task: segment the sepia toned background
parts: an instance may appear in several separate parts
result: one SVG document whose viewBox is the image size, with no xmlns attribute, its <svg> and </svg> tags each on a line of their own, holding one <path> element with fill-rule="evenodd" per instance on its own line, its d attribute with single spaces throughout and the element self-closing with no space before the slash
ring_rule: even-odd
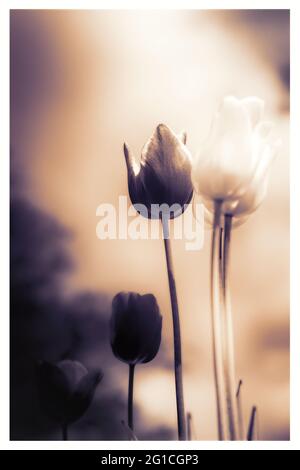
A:
<svg viewBox="0 0 300 470">
<path fill-rule="evenodd" d="M 272 169 L 268 195 L 261 208 L 233 233 L 231 280 L 238 377 L 243 379 L 243 404 L 246 421 L 253 403 L 258 406 L 260 440 L 289 440 L 289 59 L 289 14 L 288 10 L 134 11 L 16 10 L 11 12 L 11 408 L 11 439 L 60 439 L 59 429 L 44 416 L 38 404 L 35 379 L 35 363 L 41 359 L 55 361 L 68 357 L 82 361 L 89 368 L 101 367 L 105 375 L 87 414 L 70 428 L 70 439 L 127 439 L 121 424 L 126 412 L 127 367 L 115 359 L 110 350 L 108 332 L 111 298 L 122 289 L 155 294 L 163 314 L 163 338 L 161 350 L 152 363 L 138 367 L 136 377 L 136 433 L 139 439 L 176 439 L 176 417 L 172 357 L 171 315 L 162 241 L 98 240 L 96 236 L 96 207 L 103 202 L 117 204 L 119 195 L 127 195 L 126 170 L 121 146 L 125 139 L 137 155 L 157 124 L 163 122 L 178 132 L 185 128 L 188 134 L 188 146 L 194 158 L 208 132 L 213 113 L 224 95 L 233 94 L 239 97 L 257 95 L 265 100 L 267 118 L 273 121 L 283 145 Z M 183 241 L 175 240 L 173 246 L 183 337 L 185 407 L 193 414 L 194 439 L 216 439 L 216 427 L 209 308 L 209 231 L 206 231 L 203 251 L 187 252 Z"/>
</svg>

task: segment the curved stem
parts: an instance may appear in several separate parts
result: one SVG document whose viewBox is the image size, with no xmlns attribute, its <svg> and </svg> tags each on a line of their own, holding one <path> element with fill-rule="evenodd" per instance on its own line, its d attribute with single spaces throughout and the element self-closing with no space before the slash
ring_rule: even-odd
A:
<svg viewBox="0 0 300 470">
<path fill-rule="evenodd" d="M 170 219 L 163 217 L 161 218 L 163 233 L 165 253 L 167 268 L 169 287 L 171 303 L 173 324 L 174 350 L 174 361 L 175 381 L 176 397 L 177 413 L 178 435 L 179 440 L 186 440 L 186 417 L 184 409 L 183 384 L 182 375 L 182 364 L 181 343 L 180 322 L 176 288 L 172 256 L 169 235 L 169 228 L 168 224 Z"/>
<path fill-rule="evenodd" d="M 134 379 L 135 365 L 130 363 L 129 367 L 129 371 L 128 390 L 128 426 L 132 431 L 134 430 L 133 417 L 133 399 Z"/>
<path fill-rule="evenodd" d="M 222 260 L 220 267 L 220 271 L 222 291 L 222 311 L 223 333 L 222 337 L 223 343 L 223 366 L 226 397 L 226 401 L 228 425 L 230 440 L 237 440 L 237 415 L 235 395 L 236 393 L 235 368 L 234 351 L 234 342 L 232 318 L 228 282 L 228 271 L 229 259 L 230 241 L 232 222 L 232 215 L 225 215 L 224 237 L 223 241 Z"/>
<path fill-rule="evenodd" d="M 211 263 L 210 286 L 211 313 L 212 335 L 213 361 L 214 378 L 217 410 L 217 416 L 218 438 L 220 440 L 224 440 L 224 431 L 222 415 L 222 362 L 221 339 L 220 311 L 219 306 L 219 279 L 217 266 L 218 266 L 217 262 L 220 254 L 220 248 L 217 237 L 220 227 L 221 208 L 222 202 L 220 201 L 215 201 L 211 248 Z"/>
<path fill-rule="evenodd" d="M 62 439 L 64 440 L 68 440 L 68 426 L 67 424 L 63 424 L 62 427 Z"/>
</svg>

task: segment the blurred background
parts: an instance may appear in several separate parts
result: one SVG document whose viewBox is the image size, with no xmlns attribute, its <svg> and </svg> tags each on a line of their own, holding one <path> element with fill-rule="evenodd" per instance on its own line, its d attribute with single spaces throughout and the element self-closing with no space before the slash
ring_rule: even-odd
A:
<svg viewBox="0 0 300 470">
<path fill-rule="evenodd" d="M 187 130 L 190 153 L 195 156 L 208 132 L 213 113 L 224 95 L 233 94 L 239 97 L 257 95 L 265 100 L 267 119 L 273 120 L 283 145 L 272 170 L 268 195 L 262 206 L 245 224 L 233 232 L 231 279 L 238 377 L 244 380 L 242 395 L 244 414 L 247 422 L 252 404 L 258 405 L 259 439 L 289 440 L 289 14 L 288 10 L 182 10 L 140 11 L 12 10 L 11 15 L 11 412 L 11 440 L 60 440 L 60 431 L 42 412 L 37 399 L 35 365 L 37 360 L 57 361 L 65 357 L 81 361 L 90 369 L 101 367 L 105 374 L 89 412 L 70 428 L 70 440 L 127 439 L 121 424 L 126 415 L 127 367 L 115 359 L 109 347 L 108 326 L 111 298 L 122 289 L 155 294 L 164 317 L 162 347 L 154 362 L 136 368 L 136 433 L 139 439 L 176 439 L 176 418 L 172 355 L 171 315 L 162 241 L 100 240 L 96 238 L 96 207 L 103 202 L 117 204 L 119 195 L 127 195 L 127 184 L 122 145 L 125 139 L 137 155 L 159 122 L 164 122 L 176 131 Z M 174 260 L 182 323 L 185 401 L 187 409 L 193 414 L 194 439 L 217 439 L 209 309 L 209 256 L 210 234 L 207 230 L 203 250 L 186 252 L 183 240 L 173 241 Z"/>
</svg>

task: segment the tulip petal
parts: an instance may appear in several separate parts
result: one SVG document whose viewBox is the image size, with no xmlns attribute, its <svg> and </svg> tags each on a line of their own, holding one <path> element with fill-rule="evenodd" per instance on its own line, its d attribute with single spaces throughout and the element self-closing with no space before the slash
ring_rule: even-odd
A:
<svg viewBox="0 0 300 470">
<path fill-rule="evenodd" d="M 68 386 L 70 391 L 73 392 L 80 381 L 88 372 L 86 368 L 79 362 L 77 361 L 68 360 L 64 360 L 57 363 L 57 367 L 62 371 L 65 377 L 68 382 Z"/>
<path fill-rule="evenodd" d="M 194 167 L 192 176 L 195 188 L 200 193 L 207 199 L 223 199 L 232 198 L 235 194 L 244 178 L 240 176 L 246 174 L 245 178 L 248 178 L 252 168 L 251 153 L 251 124 L 247 111 L 240 103 L 240 101 L 233 97 L 225 97 L 219 111 L 215 116 L 212 125 L 209 137 L 203 146 L 197 161 Z"/>
<path fill-rule="evenodd" d="M 248 111 L 245 106 L 242 105 L 240 100 L 232 96 L 228 96 L 223 99 L 221 106 L 215 116 L 213 124 L 217 131 L 217 135 L 220 137 L 225 135 L 228 133 L 233 133 L 236 135 L 240 134 L 240 133 L 248 135 L 251 130 L 251 122 L 250 117 Z"/>
<path fill-rule="evenodd" d="M 68 423 L 74 422 L 80 418 L 87 410 L 91 403 L 97 386 L 103 378 L 103 374 L 101 370 L 97 371 L 91 371 L 86 374 L 81 380 L 77 386 L 71 398 L 70 403 L 68 409 Z"/>
<path fill-rule="evenodd" d="M 242 105 L 246 108 L 252 124 L 253 129 L 262 118 L 264 111 L 264 101 L 261 99 L 257 97 L 246 97 L 241 100 Z"/>
<path fill-rule="evenodd" d="M 128 364 L 135 364 L 143 362 L 147 362 L 154 358 L 158 351 L 161 339 L 161 328 L 162 320 L 156 300 L 152 294 L 142 295 L 133 292 L 127 293 L 121 292 L 114 297 L 112 304 L 112 314 L 110 323 L 111 339 L 111 345 L 114 355 L 120 360 Z"/>
<path fill-rule="evenodd" d="M 111 340 L 111 345 L 113 352 L 117 358 L 127 363 L 135 363 L 140 347 L 140 339 L 137 321 L 136 303 L 139 296 L 138 294 L 121 292 L 114 297 L 112 304 L 112 314 L 110 322 Z"/>
<path fill-rule="evenodd" d="M 195 189 L 200 194 L 209 213 L 205 220 L 210 220 L 214 200 L 223 200 L 222 214 L 229 214 L 233 216 L 233 226 L 237 226 L 244 222 L 251 213 L 260 205 L 264 198 L 267 190 L 269 168 L 279 148 L 279 142 L 274 140 L 272 133 L 273 124 L 267 121 L 261 121 L 265 107 L 263 100 L 255 97 L 250 97 L 240 100 L 233 97 L 226 97 L 213 122 L 212 129 L 208 140 L 201 150 L 200 156 L 193 170 L 192 176 Z"/>
<path fill-rule="evenodd" d="M 192 178 L 196 191 L 206 199 L 216 200 L 233 201 L 245 192 L 255 173 L 260 157 L 262 146 L 259 132 L 267 132 L 267 125 L 261 126 L 257 123 L 262 117 L 264 102 L 258 98 L 252 97 L 241 100 L 231 96 L 224 98 L 222 104 L 213 121 L 209 138 L 203 146 L 196 164 L 193 169 Z"/>
<path fill-rule="evenodd" d="M 255 132 L 257 136 L 261 139 L 265 139 L 269 137 L 271 132 L 274 127 L 274 125 L 272 122 L 268 121 L 262 121 L 258 123 L 255 129 Z"/>
<path fill-rule="evenodd" d="M 193 190 L 191 179 L 191 156 L 187 148 L 169 128 L 165 124 L 160 124 L 156 129 L 152 137 L 145 145 L 142 151 L 140 179 L 140 194 L 144 193 L 144 199 L 148 205 L 153 204 L 159 205 L 166 204 L 169 206 L 177 205 L 181 208 L 180 213 L 182 213 L 182 207 L 190 201 Z"/>
<path fill-rule="evenodd" d="M 137 162 L 131 151 L 126 143 L 123 144 L 123 148 L 126 164 L 128 173 L 131 177 L 135 177 L 139 172 L 140 170 L 140 166 Z"/>
<path fill-rule="evenodd" d="M 150 218 L 160 218 L 161 214 L 160 207 L 164 205 L 164 211 L 168 206 L 173 208 L 167 212 L 170 218 L 174 218 L 181 214 L 191 199 L 193 193 L 193 189 L 191 181 L 191 157 L 189 152 L 184 144 L 186 141 L 186 133 L 182 133 L 178 136 L 165 125 L 161 123 L 155 130 L 152 136 L 143 148 L 140 162 L 138 165 L 125 143 L 124 146 L 124 153 L 126 161 L 128 176 L 128 185 L 131 202 L 135 205 L 143 205 L 147 210 L 146 216 Z M 140 212 L 144 217 L 145 213 Z"/>
<path fill-rule="evenodd" d="M 51 418 L 62 424 L 65 420 L 66 411 L 72 391 L 71 391 L 69 382 L 61 369 L 55 365 L 45 361 L 42 361 L 37 367 L 37 381 L 38 389 L 41 405 L 47 415 Z"/>
<path fill-rule="evenodd" d="M 143 338 L 143 341 L 140 347 L 139 358 L 139 362 L 142 363 L 150 362 L 156 355 L 159 349 L 161 341 L 162 318 L 155 296 L 151 294 L 147 294 L 139 297 L 139 309 L 141 313 L 138 318 L 139 325 L 139 329 Z"/>
<path fill-rule="evenodd" d="M 182 143 L 183 136 L 179 139 L 171 129 L 164 124 L 159 124 L 156 128 L 153 135 L 145 145 L 142 150 L 141 164 L 151 164 L 152 167 L 158 171 L 164 170 L 168 173 L 174 171 L 184 163 L 186 159 L 191 160 L 190 155 L 186 148 Z"/>
</svg>

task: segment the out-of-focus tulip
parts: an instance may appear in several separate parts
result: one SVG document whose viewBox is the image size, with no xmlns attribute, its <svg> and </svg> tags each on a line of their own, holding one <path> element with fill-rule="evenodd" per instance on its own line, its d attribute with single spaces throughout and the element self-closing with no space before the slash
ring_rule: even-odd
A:
<svg viewBox="0 0 300 470">
<path fill-rule="evenodd" d="M 233 227 L 237 227 L 243 224 L 254 211 L 258 208 L 265 198 L 267 192 L 269 176 L 267 167 L 263 172 L 263 170 L 262 165 L 257 171 L 248 186 L 246 191 L 238 199 L 231 201 L 225 201 L 222 206 L 222 214 L 233 216 Z M 213 204 L 209 201 L 205 201 L 204 217 L 207 225 L 212 227 L 213 221 Z"/>
<path fill-rule="evenodd" d="M 265 145 L 265 150 L 264 157 L 258 162 L 256 170 L 253 177 L 249 183 L 246 190 L 236 200 L 231 202 L 229 201 L 224 203 L 223 212 L 226 214 L 231 215 L 238 219 L 238 221 L 242 218 L 244 219 L 258 208 L 266 196 L 268 185 L 270 164 L 273 161 L 280 146 L 280 140 L 276 140 L 269 138 L 266 136 L 262 145 Z"/>
<path fill-rule="evenodd" d="M 192 177 L 195 190 L 200 196 L 205 207 L 205 220 L 212 225 L 211 271 L 211 303 L 214 359 L 214 373 L 216 390 L 218 426 L 219 439 L 223 440 L 228 432 L 229 440 L 236 440 L 238 436 L 236 423 L 235 380 L 233 334 L 230 303 L 228 295 L 228 266 L 231 228 L 243 223 L 252 212 L 260 205 L 266 194 L 269 168 L 278 148 L 279 142 L 274 139 L 271 131 L 273 126 L 270 122 L 263 121 L 264 103 L 260 98 L 250 97 L 241 100 L 231 97 L 225 97 L 213 121 L 209 137 L 203 146 L 198 159 L 193 168 Z M 226 409 L 226 428 L 224 424 L 223 409 Z"/>
<path fill-rule="evenodd" d="M 112 304 L 112 313 L 110 325 L 111 337 L 111 345 L 114 355 L 120 360 L 130 365 L 134 365 L 151 361 L 156 355 L 159 349 L 161 340 L 162 319 L 156 299 L 152 294 L 141 295 L 132 292 L 126 293 L 121 292 L 114 297 Z"/>
<path fill-rule="evenodd" d="M 174 205 L 178 206 L 175 213 L 171 214 L 171 218 L 176 217 L 184 211 L 186 205 L 190 202 L 193 192 L 193 188 L 191 180 L 191 171 L 192 163 L 191 156 L 185 144 L 187 135 L 183 133 L 177 137 L 165 124 L 160 124 L 156 129 L 153 135 L 145 145 L 142 151 L 141 159 L 137 161 L 132 154 L 126 144 L 124 144 L 124 153 L 126 161 L 128 176 L 128 184 L 131 201 L 133 205 L 141 204 L 145 206 L 146 210 L 144 211 L 137 209 L 143 216 L 150 218 L 160 218 L 160 213 L 152 205 L 158 205 L 167 204 L 169 207 Z"/>
<path fill-rule="evenodd" d="M 264 102 L 259 98 L 251 97 L 240 100 L 234 97 L 225 97 L 222 104 L 213 121 L 209 138 L 203 147 L 193 169 L 192 176 L 195 189 L 202 197 L 208 209 L 212 210 L 212 201 L 230 202 L 224 205 L 223 212 L 229 211 L 232 215 L 243 216 L 254 211 L 265 195 L 268 170 L 278 147 L 278 141 L 274 140 L 271 132 L 272 124 L 262 120 L 264 108 Z"/>
<path fill-rule="evenodd" d="M 69 360 L 64 360 L 54 364 L 44 361 L 40 362 L 37 367 L 37 373 L 38 389 L 42 407 L 47 415 L 61 425 L 67 425 L 77 420 L 85 413 L 92 401 L 94 394 L 96 388 L 103 376 L 101 371 L 88 371 L 80 362 Z"/>
</svg>

